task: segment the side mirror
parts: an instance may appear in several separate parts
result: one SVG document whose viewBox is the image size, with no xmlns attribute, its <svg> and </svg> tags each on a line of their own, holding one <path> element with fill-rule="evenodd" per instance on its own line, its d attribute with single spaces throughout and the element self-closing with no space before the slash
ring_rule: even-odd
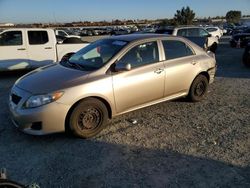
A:
<svg viewBox="0 0 250 188">
<path fill-rule="evenodd" d="M 213 35 L 209 34 L 208 33 L 207 37 L 211 37 Z"/>
<path fill-rule="evenodd" d="M 115 70 L 116 72 L 129 71 L 131 70 L 131 64 L 129 63 L 118 63 L 117 65 L 116 63 Z"/>
<path fill-rule="evenodd" d="M 72 52 L 73 53 L 69 53 L 63 56 L 61 60 L 62 61 L 68 61 L 72 55 L 76 54 Z"/>
</svg>

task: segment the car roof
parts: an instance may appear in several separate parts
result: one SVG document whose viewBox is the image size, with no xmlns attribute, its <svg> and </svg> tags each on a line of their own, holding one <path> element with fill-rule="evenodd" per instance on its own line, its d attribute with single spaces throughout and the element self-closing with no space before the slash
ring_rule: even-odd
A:
<svg viewBox="0 0 250 188">
<path fill-rule="evenodd" d="M 170 35 L 162 34 L 127 34 L 129 35 L 124 35 L 112 36 L 108 39 L 119 40 L 130 42 L 140 40 L 146 39 L 163 38 L 168 36 Z"/>
<path fill-rule="evenodd" d="M 32 30 L 37 31 L 45 31 L 54 30 L 50 28 L 35 28 L 29 27 L 31 28 L 8 28 L 3 30 L 4 32 L 7 31 L 12 31 L 27 30 L 31 30 L 34 31 Z"/>
<path fill-rule="evenodd" d="M 204 28 L 204 27 L 192 25 L 181 25 L 177 26 L 163 26 L 159 27 L 159 30 L 170 29 L 172 30 L 177 29 L 185 29 L 200 28 Z"/>
</svg>

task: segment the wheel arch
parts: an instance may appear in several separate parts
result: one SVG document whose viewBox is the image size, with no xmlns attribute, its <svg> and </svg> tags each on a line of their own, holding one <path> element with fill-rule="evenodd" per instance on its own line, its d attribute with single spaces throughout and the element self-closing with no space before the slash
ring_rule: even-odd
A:
<svg viewBox="0 0 250 188">
<path fill-rule="evenodd" d="M 210 80 L 210 76 L 207 71 L 202 71 L 198 73 L 192 81 L 190 85 L 189 84 L 188 94 L 194 81 L 199 75 L 202 75 L 206 77 L 208 81 L 208 84 Z"/>
<path fill-rule="evenodd" d="M 68 127 L 69 121 L 69 119 L 72 112 L 79 103 L 85 100 L 90 98 L 98 100 L 102 102 L 106 107 L 108 111 L 108 116 L 110 120 L 112 117 L 112 108 L 109 102 L 103 98 L 98 96 L 87 96 L 89 97 L 85 97 L 80 99 L 73 104 L 68 111 L 65 119 L 65 123 L 64 124 L 66 132 L 68 129 L 69 131 L 69 125 Z"/>
</svg>

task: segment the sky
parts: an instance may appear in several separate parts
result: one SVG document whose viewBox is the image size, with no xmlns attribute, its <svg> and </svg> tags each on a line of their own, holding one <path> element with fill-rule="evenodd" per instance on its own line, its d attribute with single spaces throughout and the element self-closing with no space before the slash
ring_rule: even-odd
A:
<svg viewBox="0 0 250 188">
<path fill-rule="evenodd" d="M 228 10 L 241 10 L 243 15 L 250 15 L 250 0 L 0 0 L 0 23 L 38 23 L 63 22 L 61 23 L 76 21 L 104 21 L 102 20 L 110 21 L 113 19 L 153 19 L 172 18 L 178 9 L 180 9 L 184 6 L 189 6 L 196 13 L 196 17 L 202 18 L 203 17 L 225 16 Z"/>
</svg>

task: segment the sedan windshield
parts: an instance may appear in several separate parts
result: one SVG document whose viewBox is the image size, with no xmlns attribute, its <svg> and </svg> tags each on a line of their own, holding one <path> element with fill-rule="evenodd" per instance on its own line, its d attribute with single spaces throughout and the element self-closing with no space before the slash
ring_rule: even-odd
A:
<svg viewBox="0 0 250 188">
<path fill-rule="evenodd" d="M 87 46 L 79 51 L 75 54 L 69 59 L 69 63 L 79 65 L 83 69 L 89 71 L 96 70 L 100 68 L 106 64 L 109 60 L 123 48 L 127 43 L 126 41 L 117 40 L 109 39 L 102 39 L 104 40 L 99 40 Z"/>
</svg>

